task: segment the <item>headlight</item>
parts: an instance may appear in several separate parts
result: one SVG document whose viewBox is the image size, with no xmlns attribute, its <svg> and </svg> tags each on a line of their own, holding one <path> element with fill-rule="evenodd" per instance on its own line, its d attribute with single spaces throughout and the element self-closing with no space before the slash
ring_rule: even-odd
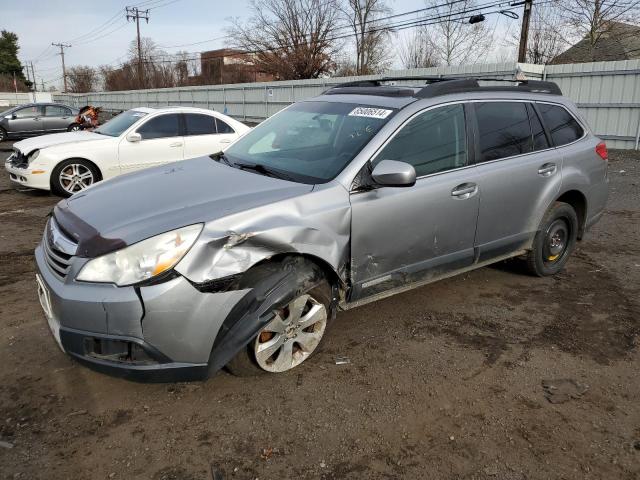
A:
<svg viewBox="0 0 640 480">
<path fill-rule="evenodd" d="M 30 163 L 34 161 L 39 155 L 40 154 L 40 150 L 38 149 L 34 151 L 28 156 L 28 162 Z"/>
<path fill-rule="evenodd" d="M 113 283 L 119 286 L 131 285 L 149 279 L 173 268 L 183 257 L 195 242 L 203 227 L 203 224 L 196 224 L 161 234 L 142 241 L 120 250 L 91 260 L 84 265 L 77 277 L 79 281 Z"/>
</svg>

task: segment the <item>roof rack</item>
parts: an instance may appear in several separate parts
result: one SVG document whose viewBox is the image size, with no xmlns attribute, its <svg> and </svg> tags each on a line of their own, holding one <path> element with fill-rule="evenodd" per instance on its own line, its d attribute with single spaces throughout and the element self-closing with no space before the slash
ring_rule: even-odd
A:
<svg viewBox="0 0 640 480">
<path fill-rule="evenodd" d="M 354 81 L 336 85 L 327 90 L 324 94 L 355 94 L 393 96 L 414 96 L 420 98 L 430 98 L 448 94 L 479 91 L 517 91 L 555 95 L 563 95 L 557 83 L 544 81 L 504 79 L 488 77 L 445 77 L 423 76 L 404 76 L 402 77 L 384 77 L 379 79 Z M 408 81 L 410 80 L 424 80 L 426 85 L 422 86 L 417 92 L 408 87 L 384 85 L 384 82 L 397 81 Z M 480 81 L 503 82 L 513 84 L 512 86 L 498 85 L 485 86 L 478 83 Z M 385 90 L 378 90 L 381 86 Z"/>
</svg>

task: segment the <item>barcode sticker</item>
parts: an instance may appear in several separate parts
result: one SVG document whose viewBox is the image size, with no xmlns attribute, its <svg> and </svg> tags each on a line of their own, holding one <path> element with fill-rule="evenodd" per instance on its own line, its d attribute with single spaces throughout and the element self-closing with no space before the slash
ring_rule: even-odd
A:
<svg viewBox="0 0 640 480">
<path fill-rule="evenodd" d="M 364 107 L 357 107 L 349 113 L 349 116 L 353 116 L 383 119 L 387 118 L 392 112 L 392 110 L 376 108 Z"/>
</svg>

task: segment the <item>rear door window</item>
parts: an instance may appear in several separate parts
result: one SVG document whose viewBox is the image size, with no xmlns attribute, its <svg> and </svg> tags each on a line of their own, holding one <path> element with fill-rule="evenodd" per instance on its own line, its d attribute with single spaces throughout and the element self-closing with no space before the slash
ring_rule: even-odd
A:
<svg viewBox="0 0 640 480">
<path fill-rule="evenodd" d="M 179 114 L 165 114 L 151 119 L 141 126 L 137 131 L 141 136 L 143 140 L 173 137 L 180 136 L 180 129 Z"/>
<path fill-rule="evenodd" d="M 584 131 L 580 125 L 570 113 L 562 106 L 540 103 L 539 102 L 538 107 L 541 113 L 544 122 L 551 135 L 552 141 L 556 147 L 571 143 L 579 139 L 584 135 Z"/>
<path fill-rule="evenodd" d="M 525 102 L 481 102 L 474 103 L 479 132 L 480 162 L 484 162 L 513 156 L 528 153 L 533 150 L 532 134 Z"/>
<path fill-rule="evenodd" d="M 45 116 L 50 117 L 62 117 L 69 116 L 71 113 L 70 109 L 62 106 L 51 105 L 47 105 L 45 111 Z"/>
<path fill-rule="evenodd" d="M 539 117 L 532 104 L 527 104 L 527 108 L 529 115 L 532 132 L 533 136 L 534 150 L 542 150 L 550 148 L 550 146 L 545 132 Z"/>
<path fill-rule="evenodd" d="M 216 134 L 216 126 L 215 117 L 210 115 L 198 114 L 184 114 L 186 126 L 186 135 L 190 136 L 199 135 L 209 135 Z"/>
</svg>

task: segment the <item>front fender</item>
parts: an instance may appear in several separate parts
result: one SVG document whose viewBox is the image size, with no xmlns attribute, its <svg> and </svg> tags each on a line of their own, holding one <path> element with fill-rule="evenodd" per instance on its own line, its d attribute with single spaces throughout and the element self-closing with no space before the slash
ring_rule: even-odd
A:
<svg viewBox="0 0 640 480">
<path fill-rule="evenodd" d="M 350 236 L 351 211 L 348 194 L 341 185 L 334 185 L 327 188 L 315 190 L 303 196 L 260 207 L 214 221 L 206 225 L 198 241 L 176 268 L 178 272 L 194 283 L 201 283 L 245 272 L 255 264 L 277 255 L 292 253 L 320 258 L 333 269 L 340 279 L 345 280 Z"/>
</svg>

